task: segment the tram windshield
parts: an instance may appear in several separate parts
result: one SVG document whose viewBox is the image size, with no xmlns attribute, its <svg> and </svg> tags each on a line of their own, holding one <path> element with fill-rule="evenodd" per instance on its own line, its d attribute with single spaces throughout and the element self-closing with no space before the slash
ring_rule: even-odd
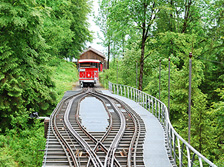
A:
<svg viewBox="0 0 224 167">
<path fill-rule="evenodd" d="M 90 62 L 86 62 L 84 63 L 80 63 L 80 67 L 84 67 L 87 68 L 85 67 L 94 68 L 99 68 L 99 63 Z"/>
</svg>

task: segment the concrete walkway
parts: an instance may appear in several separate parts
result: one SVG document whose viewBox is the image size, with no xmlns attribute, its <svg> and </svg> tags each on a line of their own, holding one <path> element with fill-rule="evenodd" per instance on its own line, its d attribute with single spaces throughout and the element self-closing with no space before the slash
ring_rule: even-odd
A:
<svg viewBox="0 0 224 167">
<path fill-rule="evenodd" d="M 135 102 L 131 100 L 124 97 L 112 94 L 107 90 L 102 90 L 103 93 L 117 98 L 122 100 L 123 101 L 127 104 L 140 115 L 143 120 L 145 124 L 146 130 L 146 134 L 143 149 L 144 147 L 144 158 L 145 166 L 148 167 L 172 167 L 172 166 L 168 158 L 167 153 L 165 146 L 165 138 L 164 131 L 161 125 L 155 116 L 154 117 L 151 113 Z"/>
</svg>

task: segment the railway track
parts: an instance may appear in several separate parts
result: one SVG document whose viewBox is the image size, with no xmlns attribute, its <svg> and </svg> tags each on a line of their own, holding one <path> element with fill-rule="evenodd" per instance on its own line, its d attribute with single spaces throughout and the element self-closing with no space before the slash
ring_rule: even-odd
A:
<svg viewBox="0 0 224 167">
<path fill-rule="evenodd" d="M 44 167 L 53 166 L 57 166 L 64 167 L 71 166 L 75 167 L 79 166 L 84 167 L 114 167 L 129 166 L 144 167 L 143 154 L 143 145 L 145 133 L 145 127 L 141 118 L 127 105 L 124 102 L 96 91 L 97 90 L 87 88 L 81 90 L 75 94 L 64 99 L 60 102 L 51 115 L 49 125 L 48 134 L 43 164 Z M 105 132 L 88 132 L 81 122 L 81 119 L 79 115 L 80 107 L 80 102 L 87 97 L 94 97 L 102 102 L 104 106 L 109 118 L 108 120 L 109 124 Z"/>
</svg>

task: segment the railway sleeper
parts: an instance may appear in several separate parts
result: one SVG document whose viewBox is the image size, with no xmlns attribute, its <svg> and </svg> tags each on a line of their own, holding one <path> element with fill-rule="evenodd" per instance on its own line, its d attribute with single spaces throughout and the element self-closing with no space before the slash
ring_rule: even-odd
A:
<svg viewBox="0 0 224 167">
<path fill-rule="evenodd" d="M 47 154 L 43 155 L 48 157 L 49 155 L 54 156 L 66 156 L 66 152 L 65 154 L 64 150 L 50 150 L 46 153 L 48 154 L 46 155 Z"/>
<path fill-rule="evenodd" d="M 52 161 L 48 160 L 47 159 L 45 167 L 50 167 L 50 166 L 54 167 L 52 166 L 56 167 L 56 166 L 60 167 L 64 166 L 62 167 L 68 167 L 69 165 L 68 161 L 54 161 L 50 160 Z"/>
<path fill-rule="evenodd" d="M 48 145 L 48 148 L 53 148 L 57 149 L 58 148 L 63 149 L 61 145 L 60 144 L 61 143 L 56 144 L 52 145 L 54 144 Z"/>
<path fill-rule="evenodd" d="M 67 161 L 67 156 L 66 155 L 60 156 L 56 155 L 58 156 L 54 155 L 48 155 L 47 157 L 47 161 Z M 69 158 L 70 158 L 70 157 L 69 156 Z"/>
</svg>

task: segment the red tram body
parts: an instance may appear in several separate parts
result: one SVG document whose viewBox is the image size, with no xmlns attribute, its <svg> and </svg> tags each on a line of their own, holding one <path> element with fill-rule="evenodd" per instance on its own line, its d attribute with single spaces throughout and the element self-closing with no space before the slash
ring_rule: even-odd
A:
<svg viewBox="0 0 224 167">
<path fill-rule="evenodd" d="M 93 87 L 99 79 L 99 71 L 102 71 L 102 64 L 100 60 L 90 59 L 82 59 L 78 61 L 79 67 L 79 80 L 81 87 L 86 86 L 91 86 Z"/>
</svg>

